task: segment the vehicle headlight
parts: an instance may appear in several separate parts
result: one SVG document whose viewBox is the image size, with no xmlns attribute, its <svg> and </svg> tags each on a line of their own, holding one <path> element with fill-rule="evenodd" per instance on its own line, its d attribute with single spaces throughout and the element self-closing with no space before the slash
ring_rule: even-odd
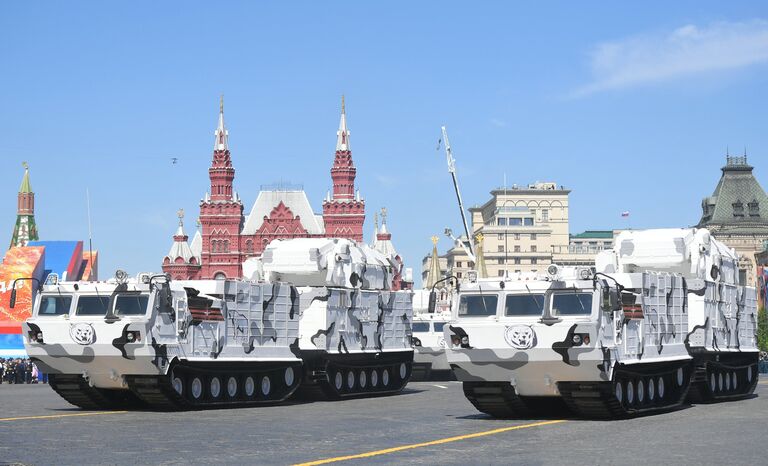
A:
<svg viewBox="0 0 768 466">
<path fill-rule="evenodd" d="M 581 345 L 582 341 L 582 339 L 581 335 L 577 334 L 574 334 L 572 338 L 572 343 L 575 345 Z"/>
</svg>

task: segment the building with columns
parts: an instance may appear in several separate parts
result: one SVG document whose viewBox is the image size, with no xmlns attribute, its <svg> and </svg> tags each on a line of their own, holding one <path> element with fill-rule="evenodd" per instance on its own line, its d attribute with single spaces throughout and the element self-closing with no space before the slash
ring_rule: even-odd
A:
<svg viewBox="0 0 768 466">
<path fill-rule="evenodd" d="M 596 253 L 613 247 L 614 237 L 620 230 L 590 230 L 574 235 L 569 234 L 569 190 L 552 182 L 542 183 L 538 182 L 522 187 L 499 188 L 491 191 L 491 198 L 481 206 L 470 207 L 472 233 L 476 250 L 479 245 L 478 236 L 482 238 L 483 264 L 476 264 L 469 257 L 460 243 L 469 243 L 465 235 L 460 236 L 446 253 L 438 256 L 434 253 L 423 257 L 422 264 L 422 281 L 425 285 L 434 280 L 429 277 L 453 275 L 460 279 L 464 278 L 470 270 L 482 269 L 481 275 L 492 277 L 528 272 L 544 273 L 550 264 L 574 266 L 594 266 Z"/>
<path fill-rule="evenodd" d="M 301 187 L 283 186 L 262 188 L 248 215 L 244 215 L 244 205 L 234 188 L 235 170 L 229 146 L 228 135 L 224 120 L 223 98 L 220 104 L 218 124 L 216 128 L 212 161 L 209 169 L 210 189 L 200 203 L 199 229 L 189 246 L 181 219 L 170 252 L 163 260 L 163 271 L 178 279 L 234 278 L 242 276 L 242 262 L 251 257 L 258 257 L 273 239 L 340 237 L 362 242 L 365 216 L 365 203 L 355 185 L 357 170 L 353 161 L 343 96 L 334 159 L 330 170 L 332 187 L 322 204 L 322 214 L 315 213 L 306 194 Z"/>
<path fill-rule="evenodd" d="M 472 236 L 482 235 L 485 266 L 488 276 L 492 277 L 521 272 L 543 272 L 553 261 L 553 251 L 569 245 L 569 195 L 570 191 L 551 182 L 537 182 L 524 187 L 514 186 L 492 190 L 490 199 L 482 205 L 470 208 Z M 474 269 L 475 265 L 461 247 L 455 246 L 448 251 L 446 258 L 446 268 L 459 278 L 464 277 L 468 271 Z M 468 241 L 463 235 L 458 241 Z"/>
</svg>

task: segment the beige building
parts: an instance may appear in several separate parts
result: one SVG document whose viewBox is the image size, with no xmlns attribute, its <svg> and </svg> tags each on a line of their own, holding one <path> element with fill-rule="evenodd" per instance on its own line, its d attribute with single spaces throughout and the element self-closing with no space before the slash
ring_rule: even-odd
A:
<svg viewBox="0 0 768 466">
<path fill-rule="evenodd" d="M 722 174 L 719 182 L 712 195 L 702 200 L 702 218 L 697 226 L 708 228 L 716 238 L 735 250 L 740 256 L 740 276 L 743 283 L 754 287 L 757 268 L 755 255 L 763 250 L 763 244 L 768 238 L 768 196 L 752 173 L 753 167 L 748 164 L 746 155 L 738 157 L 727 156 L 725 166 L 721 168 Z"/>
<path fill-rule="evenodd" d="M 486 268 L 489 277 L 520 272 L 544 272 L 553 259 L 553 250 L 560 248 L 567 250 L 569 243 L 568 195 L 570 191 L 553 183 L 537 183 L 524 187 L 512 186 L 491 191 L 491 197 L 485 204 L 469 208 L 473 236 L 482 235 Z M 460 245 L 456 245 L 444 255 L 446 272 L 450 272 L 462 279 L 474 265 Z M 425 257 L 422 270 L 429 270 L 430 257 Z M 466 243 L 466 235 L 458 239 Z"/>
</svg>

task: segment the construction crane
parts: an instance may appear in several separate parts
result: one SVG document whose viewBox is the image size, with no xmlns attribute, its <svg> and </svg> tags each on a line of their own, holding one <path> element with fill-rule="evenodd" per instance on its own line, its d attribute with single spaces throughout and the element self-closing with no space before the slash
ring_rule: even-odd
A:
<svg viewBox="0 0 768 466">
<path fill-rule="evenodd" d="M 446 127 L 442 125 L 442 140 L 444 144 L 447 158 L 448 170 L 451 175 L 453 184 L 456 194 L 465 233 L 467 240 L 467 244 L 453 237 L 450 229 L 446 229 L 446 234 L 456 241 L 463 248 L 473 262 L 475 260 L 475 256 L 472 243 L 472 238 L 469 231 L 467 220 L 456 174 L 455 160 L 453 156 L 447 133 Z"/>
</svg>

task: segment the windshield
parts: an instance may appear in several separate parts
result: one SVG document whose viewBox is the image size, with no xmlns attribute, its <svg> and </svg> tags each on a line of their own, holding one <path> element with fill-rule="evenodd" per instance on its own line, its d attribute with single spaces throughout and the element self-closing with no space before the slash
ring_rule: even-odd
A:
<svg viewBox="0 0 768 466">
<path fill-rule="evenodd" d="M 70 310 L 72 299 L 72 297 L 67 295 L 59 295 L 57 296 L 42 296 L 40 306 L 38 312 L 38 316 L 42 317 L 47 316 L 55 316 L 68 314 Z"/>
<path fill-rule="evenodd" d="M 429 330 L 429 323 L 425 322 L 414 322 L 412 325 L 412 331 L 415 332 L 428 332 Z"/>
<path fill-rule="evenodd" d="M 80 296 L 77 301 L 76 315 L 96 315 L 105 316 L 109 305 L 109 296 Z"/>
<path fill-rule="evenodd" d="M 507 295 L 505 305 L 505 316 L 540 316 L 543 312 L 545 299 L 543 294 L 520 294 L 516 295 Z"/>
<path fill-rule="evenodd" d="M 567 293 L 565 294 L 554 294 L 552 300 L 552 313 L 554 316 L 583 315 L 590 315 L 592 308 L 592 293 Z"/>
<path fill-rule="evenodd" d="M 147 309 L 148 299 L 149 298 L 147 294 L 122 294 L 117 296 L 115 307 L 115 315 L 144 315 Z"/>
<path fill-rule="evenodd" d="M 437 332 L 441 333 L 443 332 L 444 324 L 445 326 L 446 322 L 434 322 L 434 331 Z"/>
<path fill-rule="evenodd" d="M 463 295 L 460 300 L 458 314 L 461 316 L 488 316 L 495 315 L 498 301 L 498 296 L 494 294 L 487 294 L 483 295 Z"/>
</svg>

